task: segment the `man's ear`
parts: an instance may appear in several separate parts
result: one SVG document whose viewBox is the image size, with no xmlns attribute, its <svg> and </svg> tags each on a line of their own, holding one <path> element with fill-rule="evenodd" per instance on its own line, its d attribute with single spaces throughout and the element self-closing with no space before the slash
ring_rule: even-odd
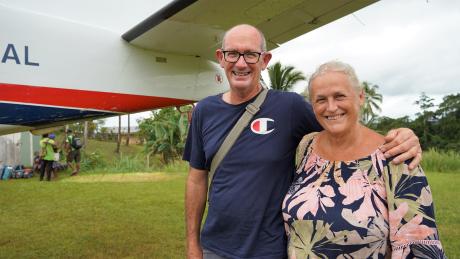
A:
<svg viewBox="0 0 460 259">
<path fill-rule="evenodd" d="M 271 61 L 272 55 L 270 52 L 264 52 L 263 57 L 263 65 L 262 70 L 266 69 L 266 67 L 268 66 L 270 59 Z"/>
<path fill-rule="evenodd" d="M 215 53 L 216 57 L 217 60 L 222 68 L 224 68 L 224 59 L 222 49 L 217 49 Z"/>
</svg>

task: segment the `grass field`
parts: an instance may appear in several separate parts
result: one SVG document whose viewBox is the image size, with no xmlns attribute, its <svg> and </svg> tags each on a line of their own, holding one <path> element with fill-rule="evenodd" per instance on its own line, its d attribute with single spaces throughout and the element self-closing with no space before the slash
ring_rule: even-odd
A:
<svg viewBox="0 0 460 259">
<path fill-rule="evenodd" d="M 186 173 L 163 173 L 95 174 L 73 177 L 61 176 L 56 182 L 38 182 L 36 177 L 31 179 L 12 180 L 0 183 L 0 258 L 169 258 L 184 258 L 184 249 L 183 196 Z M 460 258 L 460 203 L 455 201 L 460 195 L 460 172 L 455 174 L 427 173 L 434 196 L 437 220 L 442 241 L 449 258 Z"/>
<path fill-rule="evenodd" d="M 427 173 L 429 183 L 432 190 L 435 207 L 436 220 L 443 246 L 449 258 L 454 259 L 460 258 L 460 202 L 455 200 L 460 197 L 460 171 L 454 174 L 446 173 Z"/>
</svg>

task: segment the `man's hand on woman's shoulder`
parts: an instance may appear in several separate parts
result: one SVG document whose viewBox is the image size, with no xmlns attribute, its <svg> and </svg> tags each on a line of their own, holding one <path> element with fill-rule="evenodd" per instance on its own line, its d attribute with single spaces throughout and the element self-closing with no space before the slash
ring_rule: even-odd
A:
<svg viewBox="0 0 460 259">
<path fill-rule="evenodd" d="M 409 169 L 412 170 L 420 164 L 422 157 L 422 150 L 418 138 L 412 130 L 408 128 L 397 128 L 389 131 L 385 137 L 385 144 L 380 147 L 380 150 L 384 153 L 385 157 L 390 158 L 388 157 L 397 156 L 391 161 L 395 164 L 399 164 L 409 159 L 414 158 L 409 165 Z"/>
</svg>

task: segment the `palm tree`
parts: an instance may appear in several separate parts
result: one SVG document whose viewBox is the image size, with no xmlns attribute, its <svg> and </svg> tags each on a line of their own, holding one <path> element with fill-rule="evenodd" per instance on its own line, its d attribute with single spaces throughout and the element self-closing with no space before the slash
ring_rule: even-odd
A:
<svg viewBox="0 0 460 259">
<path fill-rule="evenodd" d="M 270 88 L 283 91 L 290 91 L 294 85 L 298 82 L 306 80 L 306 78 L 302 72 L 297 70 L 292 66 L 283 66 L 280 62 L 276 62 L 275 64 L 268 67 L 268 71 L 270 82 Z"/>
<path fill-rule="evenodd" d="M 372 122 L 372 120 L 377 116 L 376 112 L 380 112 L 381 110 L 380 105 L 382 102 L 383 98 L 381 94 L 377 92 L 379 87 L 378 85 L 372 84 L 368 82 L 364 81 L 362 84 L 362 88 L 365 94 L 365 98 L 363 106 L 361 108 L 361 121 L 366 124 Z"/>
</svg>

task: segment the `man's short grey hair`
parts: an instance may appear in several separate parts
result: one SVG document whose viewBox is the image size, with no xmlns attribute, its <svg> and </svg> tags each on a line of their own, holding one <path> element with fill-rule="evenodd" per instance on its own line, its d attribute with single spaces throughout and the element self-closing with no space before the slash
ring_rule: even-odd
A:
<svg viewBox="0 0 460 259">
<path fill-rule="evenodd" d="M 261 51 L 263 52 L 267 51 L 266 42 L 265 36 L 264 36 L 263 32 L 254 26 L 247 24 L 241 24 L 234 26 L 226 31 L 224 35 L 223 34 L 222 43 L 221 49 L 225 49 L 225 40 L 228 32 L 237 27 L 242 26 L 248 26 L 253 28 L 257 30 L 261 39 Z"/>
<path fill-rule="evenodd" d="M 308 90 L 311 91 L 311 84 L 314 79 L 327 73 L 328 72 L 339 72 L 345 74 L 348 78 L 351 86 L 358 92 L 362 91 L 362 87 L 354 70 L 352 66 L 346 63 L 338 61 L 329 61 L 319 66 L 316 70 L 311 76 L 308 83 Z"/>
</svg>

